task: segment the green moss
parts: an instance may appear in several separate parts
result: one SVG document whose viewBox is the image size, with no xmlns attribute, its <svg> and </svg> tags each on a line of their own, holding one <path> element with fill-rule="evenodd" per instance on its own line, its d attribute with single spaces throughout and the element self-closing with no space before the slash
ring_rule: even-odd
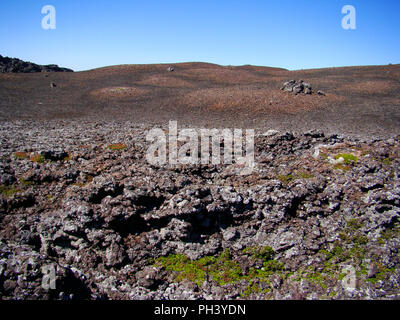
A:
<svg viewBox="0 0 400 320">
<path fill-rule="evenodd" d="M 307 274 L 306 278 L 307 280 L 320 286 L 321 288 L 326 289 L 327 289 L 327 285 L 326 283 L 328 279 L 329 276 L 323 272 L 314 272 L 316 273 L 311 273 Z"/>
<path fill-rule="evenodd" d="M 343 158 L 344 160 L 344 164 L 349 165 L 357 162 L 358 160 L 358 158 L 352 154 L 343 153 L 335 156 L 335 159 Z"/>
<path fill-rule="evenodd" d="M 382 162 L 385 166 L 386 165 L 390 166 L 392 163 L 390 159 L 388 158 L 386 158 L 382 160 Z"/>
<path fill-rule="evenodd" d="M 279 180 L 284 183 L 287 184 L 295 179 L 293 174 L 285 175 L 281 175 L 281 174 L 277 176 L 278 180 Z"/>
<path fill-rule="evenodd" d="M 330 260 L 334 259 L 338 261 L 342 261 L 347 259 L 349 258 L 347 250 L 341 245 L 339 244 L 341 243 L 336 242 L 334 245 L 333 249 L 330 251 L 329 252 L 328 260 Z"/>
<path fill-rule="evenodd" d="M 67 153 L 69 154 L 65 157 L 64 157 L 63 161 L 66 162 L 71 161 L 72 158 L 70 153 Z"/>
<path fill-rule="evenodd" d="M 8 186 L 4 185 L 0 185 L 0 194 L 6 197 L 10 197 L 17 193 L 21 192 L 22 191 L 15 186 L 13 185 Z"/>
<path fill-rule="evenodd" d="M 341 272 L 338 277 L 338 280 L 341 281 L 349 274 L 346 272 Z"/>
<path fill-rule="evenodd" d="M 369 241 L 368 237 L 363 234 L 360 230 L 364 223 L 358 219 L 350 219 L 346 221 L 346 226 L 342 233 L 339 235 L 341 240 L 336 241 L 331 250 L 323 249 L 318 252 L 325 258 L 324 267 L 320 272 L 316 272 L 307 275 L 307 279 L 318 284 L 324 289 L 328 281 L 341 281 L 347 275 L 342 271 L 344 265 L 351 265 L 355 268 L 356 276 L 359 281 L 365 281 L 368 272 L 365 263 L 367 251 L 366 246 Z M 379 259 L 375 257 L 371 259 L 367 259 L 375 262 Z"/>
<path fill-rule="evenodd" d="M 208 256 L 195 260 L 191 260 L 184 255 L 178 254 L 165 257 L 161 257 L 155 260 L 155 264 L 164 268 L 168 271 L 174 272 L 176 281 L 181 281 L 187 279 L 194 282 L 200 286 L 204 281 L 208 275 L 221 286 L 226 284 L 233 283 L 243 280 L 261 280 L 268 283 L 268 277 L 274 273 L 284 269 L 283 263 L 272 260 L 273 250 L 269 247 L 252 247 L 245 250 L 241 253 L 250 254 L 252 258 L 256 260 L 261 259 L 263 262 L 263 268 L 259 269 L 251 268 L 248 273 L 245 273 L 238 262 L 232 259 L 230 252 L 227 248 L 218 257 Z"/>
<path fill-rule="evenodd" d="M 181 282 L 184 278 L 194 282 L 200 286 L 205 280 L 206 275 L 205 271 L 198 267 L 195 262 L 192 261 L 184 255 L 176 254 L 177 255 L 172 255 L 165 257 L 161 257 L 156 260 L 156 264 L 158 264 L 165 268 L 168 271 L 172 271 L 176 273 L 176 280 Z"/>
<path fill-rule="evenodd" d="M 261 292 L 261 289 L 257 283 L 253 283 L 251 280 L 248 285 L 244 291 L 243 290 L 242 297 L 248 298 L 251 294 L 257 294 Z"/>
<path fill-rule="evenodd" d="M 344 230 L 339 235 L 341 239 L 336 241 L 331 249 L 324 248 L 317 253 L 325 259 L 322 267 L 310 266 L 297 271 L 295 276 L 297 281 L 305 279 L 319 286 L 326 291 L 332 284 L 343 280 L 347 274 L 343 272 L 344 265 L 350 265 L 354 267 L 356 276 L 360 283 L 367 281 L 373 283 L 380 281 L 384 281 L 394 273 L 395 269 L 388 268 L 380 261 L 380 257 L 376 255 L 368 255 L 369 251 L 367 246 L 369 239 L 361 230 L 363 223 L 360 219 L 348 219 Z M 380 241 L 385 242 L 393 237 L 397 230 L 397 225 L 393 228 L 382 231 Z M 379 272 L 372 278 L 367 279 L 368 273 L 368 265 L 373 262 L 378 266 Z"/>
<path fill-rule="evenodd" d="M 295 173 L 287 175 L 283 175 L 281 174 L 277 176 L 277 179 L 281 181 L 286 184 L 291 183 L 289 182 L 294 181 L 300 179 L 310 179 L 314 178 L 314 175 L 311 173 L 304 171 L 296 171 Z"/>
<path fill-rule="evenodd" d="M 267 289 L 262 289 L 258 283 L 251 280 L 250 279 L 249 283 L 241 295 L 241 296 L 245 298 L 249 298 L 252 294 L 258 294 L 262 293 L 266 294 L 270 292 L 270 289 L 266 288 Z"/>
<path fill-rule="evenodd" d="M 268 260 L 270 261 L 265 261 L 263 264 L 263 269 L 262 271 L 270 273 L 274 273 L 278 271 L 283 271 L 284 269 L 284 265 L 282 262 L 274 260 Z"/>
<path fill-rule="evenodd" d="M 324 249 L 319 251 L 319 252 L 326 260 L 323 265 L 325 266 L 322 269 L 319 265 L 317 271 L 315 266 L 309 266 L 300 272 L 297 280 L 300 281 L 303 279 L 305 279 L 311 283 L 317 285 L 323 289 L 326 290 L 330 284 L 336 282 L 340 277 L 340 262 L 349 259 L 346 251 L 343 247 L 336 243 L 332 250 L 328 250 Z"/>
<path fill-rule="evenodd" d="M 364 263 L 361 264 L 361 269 L 360 274 L 363 275 L 368 275 L 367 267 L 366 267 Z"/>
<path fill-rule="evenodd" d="M 375 276 L 367 279 L 367 281 L 372 283 L 375 284 L 379 281 L 384 281 L 393 274 L 395 273 L 396 269 L 394 268 L 387 268 L 381 264 L 379 263 L 377 263 L 377 264 L 379 271 Z"/>
<path fill-rule="evenodd" d="M 338 234 L 340 239 L 345 242 L 349 242 L 350 240 L 350 235 L 346 232 L 342 231 L 344 232 L 339 232 L 339 234 Z"/>
<path fill-rule="evenodd" d="M 391 240 L 399 236 L 400 233 L 398 229 L 392 229 L 388 228 L 380 232 L 380 237 L 377 241 L 381 244 L 385 244 L 386 242 Z"/>
<path fill-rule="evenodd" d="M 20 178 L 19 180 L 21 185 L 24 186 L 31 186 L 36 184 L 33 181 L 27 180 L 23 178 Z"/>
<path fill-rule="evenodd" d="M 306 280 L 325 291 L 326 298 L 336 297 L 336 291 L 332 291 L 332 286 L 343 280 L 347 274 L 343 272 L 344 266 L 349 265 L 354 267 L 358 281 L 362 282 L 367 280 L 373 283 L 387 279 L 395 270 L 389 269 L 383 264 L 379 262 L 380 257 L 367 255 L 366 245 L 369 239 L 360 231 L 363 222 L 358 219 L 349 219 L 343 231 L 343 239 L 335 242 L 332 247 L 324 248 L 318 252 L 322 257 L 322 264 L 300 267 L 297 271 L 291 272 L 285 271 L 285 265 L 281 262 L 274 259 L 275 253 L 271 247 L 254 246 L 246 248 L 237 254 L 243 258 L 247 258 L 262 264 L 261 268 L 250 268 L 247 272 L 237 260 L 232 258 L 230 251 L 227 249 L 218 256 L 208 256 L 195 260 L 190 260 L 187 256 L 178 254 L 160 258 L 150 261 L 173 273 L 176 281 L 189 280 L 201 286 L 207 277 L 222 285 L 239 283 L 244 289 L 241 296 L 247 298 L 254 294 L 258 295 L 268 293 L 272 287 L 270 281 L 272 275 L 279 276 L 282 281 L 299 281 Z M 367 279 L 368 271 L 366 261 L 378 264 L 379 271 L 373 278 Z M 382 238 L 391 238 L 398 229 L 382 231 Z"/>
<path fill-rule="evenodd" d="M 303 172 L 298 172 L 297 174 L 297 178 L 298 177 L 302 179 L 310 179 L 314 178 L 314 175 L 308 172 L 302 171 Z"/>
<path fill-rule="evenodd" d="M 350 231 L 356 231 L 362 228 L 363 224 L 364 223 L 355 218 L 354 218 L 346 221 L 346 224 Z"/>
<path fill-rule="evenodd" d="M 221 285 L 229 283 L 233 283 L 241 280 L 245 276 L 240 266 L 236 261 L 232 260 L 229 250 L 225 248 L 225 251 L 216 259 L 214 263 L 209 263 L 207 271 L 210 273 L 211 277 Z"/>
<path fill-rule="evenodd" d="M 364 245 L 368 243 L 369 241 L 368 237 L 363 235 L 359 235 L 354 237 L 353 238 L 353 242 L 360 245 Z"/>
<path fill-rule="evenodd" d="M 249 254 L 252 259 L 255 260 L 261 260 L 266 261 L 271 260 L 275 253 L 274 251 L 271 247 L 267 246 L 263 247 L 259 246 L 255 246 L 253 247 L 249 247 L 244 249 L 243 252 L 245 254 Z"/>
<path fill-rule="evenodd" d="M 364 223 L 358 219 L 353 218 L 346 221 L 346 226 L 344 230 L 339 233 L 339 238 L 344 242 L 340 250 L 342 255 L 341 258 L 346 258 L 355 257 L 359 260 L 365 252 L 363 246 L 369 243 L 368 237 L 362 233 L 361 233 L 360 229 L 363 227 Z M 335 250 L 339 250 L 339 246 L 336 242 Z M 349 247 L 346 249 L 344 249 L 343 245 L 347 245 Z M 335 252 L 337 256 L 338 252 Z"/>
<path fill-rule="evenodd" d="M 379 244 L 384 245 L 386 244 L 386 242 L 381 236 L 377 241 Z"/>
</svg>

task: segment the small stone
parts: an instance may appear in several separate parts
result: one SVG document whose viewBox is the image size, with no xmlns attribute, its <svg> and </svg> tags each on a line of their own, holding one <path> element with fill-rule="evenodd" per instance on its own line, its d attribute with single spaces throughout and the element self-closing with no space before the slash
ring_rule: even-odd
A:
<svg viewBox="0 0 400 320">
<path fill-rule="evenodd" d="M 224 231 L 222 235 L 224 240 L 228 241 L 232 241 L 238 238 L 239 234 L 236 229 L 228 229 Z"/>
<path fill-rule="evenodd" d="M 268 137 L 277 135 L 279 132 L 279 131 L 271 129 L 269 130 L 263 134 L 265 137 Z"/>
<path fill-rule="evenodd" d="M 375 263 L 371 263 L 368 268 L 368 273 L 367 277 L 370 278 L 374 277 L 379 271 L 379 270 L 376 264 Z"/>
</svg>

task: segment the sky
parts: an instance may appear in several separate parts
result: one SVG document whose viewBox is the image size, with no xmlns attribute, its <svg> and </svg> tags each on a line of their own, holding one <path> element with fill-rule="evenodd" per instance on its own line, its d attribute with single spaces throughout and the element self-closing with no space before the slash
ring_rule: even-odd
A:
<svg viewBox="0 0 400 320">
<path fill-rule="evenodd" d="M 78 71 L 112 65 L 129 64 L 171 63 L 200 61 L 225 65 L 254 65 L 286 68 L 290 70 L 361 65 L 377 65 L 400 63 L 400 0 L 394 0 L 246 0 L 204 0 L 198 1 L 112 0 L 1 0 L 0 32 L 2 40 L 0 44 L 0 55 L 14 57 L 40 64 L 56 64 Z M 345 30 L 342 26 L 342 19 L 347 15 L 341 13 L 344 5 L 352 5 L 356 11 L 356 30 Z M 41 12 L 44 5 L 52 5 L 56 11 L 55 29 L 42 29 L 42 20 L 47 16 Z"/>
</svg>

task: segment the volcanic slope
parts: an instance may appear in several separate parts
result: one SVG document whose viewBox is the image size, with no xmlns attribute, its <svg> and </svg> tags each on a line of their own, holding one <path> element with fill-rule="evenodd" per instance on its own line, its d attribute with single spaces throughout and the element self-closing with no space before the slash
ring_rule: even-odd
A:
<svg viewBox="0 0 400 320">
<path fill-rule="evenodd" d="M 391 136 L 397 134 L 400 126 L 400 65 L 349 67 L 291 71 L 277 68 L 250 66 L 222 66 L 205 63 L 177 63 L 179 64 L 122 65 L 70 73 L 0 74 L 0 120 L 20 120 L 24 119 L 41 120 L 57 119 L 62 120 L 80 119 L 91 120 L 127 120 L 135 122 L 158 123 L 166 124 L 170 120 L 176 120 L 185 125 L 213 127 L 241 127 L 299 131 L 318 129 L 328 132 L 369 136 Z M 284 82 L 292 79 L 305 81 L 313 86 L 313 95 L 294 94 L 280 90 Z M 326 96 L 317 94 L 318 89 L 324 91 Z M 174 66 L 174 72 L 168 71 L 168 66 Z"/>
</svg>

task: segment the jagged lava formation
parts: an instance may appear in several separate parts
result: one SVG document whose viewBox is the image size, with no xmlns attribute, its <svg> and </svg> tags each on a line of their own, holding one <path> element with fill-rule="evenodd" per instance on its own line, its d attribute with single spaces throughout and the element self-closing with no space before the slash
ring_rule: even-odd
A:
<svg viewBox="0 0 400 320">
<path fill-rule="evenodd" d="M 387 139 L 358 139 L 315 131 L 299 134 L 271 131 L 258 131 L 255 138 L 256 166 L 251 176 L 237 175 L 237 165 L 169 166 L 158 167 L 149 165 L 144 157 L 148 146 L 144 136 L 152 126 L 127 122 L 8 121 L 1 125 L 0 176 L 0 294 L 2 299 L 395 299 L 400 297 L 399 223 L 400 207 L 399 159 L 400 145 L 399 137 Z M 56 266 L 56 289 L 46 291 L 42 286 L 42 266 Z"/>
</svg>

